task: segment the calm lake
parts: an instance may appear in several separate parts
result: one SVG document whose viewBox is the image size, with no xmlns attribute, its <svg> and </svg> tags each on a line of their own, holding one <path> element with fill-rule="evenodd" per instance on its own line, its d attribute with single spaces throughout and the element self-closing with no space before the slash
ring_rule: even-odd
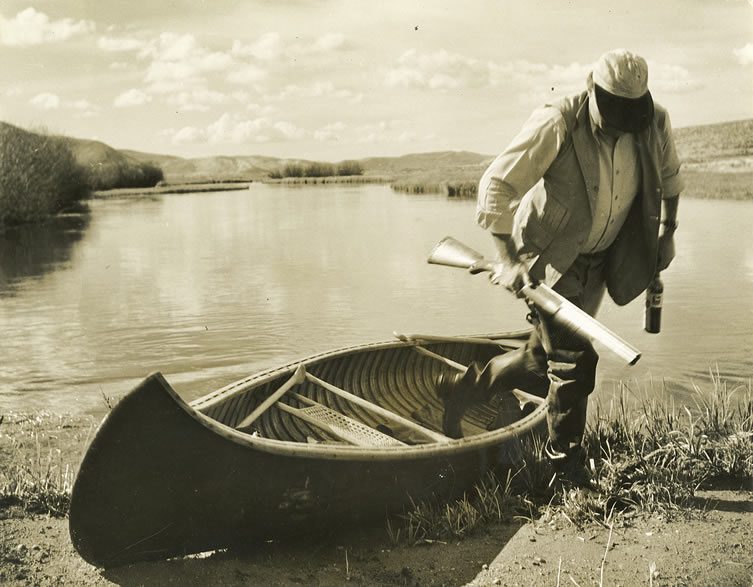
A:
<svg viewBox="0 0 753 587">
<path fill-rule="evenodd" d="M 92 200 L 85 209 L 42 226 L 12 230 L 0 235 L 0 413 L 40 410 L 100 414 L 106 411 L 105 397 L 117 399 L 150 372 L 160 370 L 182 396 L 189 400 L 260 369 L 343 345 L 392 339 L 392 332 L 461 334 L 503 331 L 525 327 L 526 306 L 502 289 L 490 286 L 486 277 L 425 263 L 427 253 L 444 235 L 452 235 L 490 256 L 493 249 L 490 237 L 474 224 L 474 202 L 393 193 L 387 186 L 274 186 L 253 184 L 249 190 L 139 198 Z M 727 378 L 748 380 L 753 373 L 753 202 L 681 201 L 677 260 L 664 275 L 665 295 L 662 334 L 643 333 L 643 298 L 621 309 L 608 301 L 601 309 L 600 320 L 644 352 L 639 364 L 629 368 L 602 351 L 599 397 L 614 394 L 614 380 L 627 379 L 640 386 L 650 379 L 668 378 L 679 401 L 690 401 L 685 390 L 694 382 L 707 387 L 710 367 Z"/>
</svg>

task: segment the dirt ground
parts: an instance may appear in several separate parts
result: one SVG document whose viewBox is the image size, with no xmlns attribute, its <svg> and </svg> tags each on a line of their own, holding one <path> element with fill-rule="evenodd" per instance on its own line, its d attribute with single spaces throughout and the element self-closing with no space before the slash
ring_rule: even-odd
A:
<svg viewBox="0 0 753 587">
<path fill-rule="evenodd" d="M 489 527 L 460 542 L 447 543 L 439 542 L 393 547 L 383 527 L 323 540 L 284 544 L 266 544 L 250 552 L 216 552 L 209 555 L 138 564 L 107 570 L 95 569 L 78 557 L 69 542 L 66 519 L 5 513 L 6 519 L 0 520 L 0 584 L 17 585 L 243 585 L 318 586 L 341 585 L 427 586 L 492 585 L 516 586 L 539 585 L 699 585 L 737 587 L 753 585 L 753 491 L 739 490 L 701 491 L 692 518 L 669 521 L 654 518 L 636 519 L 611 529 L 596 525 L 578 528 L 563 519 Z"/>
<path fill-rule="evenodd" d="M 67 520 L 42 517 L 0 519 L 0 584 L 17 585 L 185 585 L 255 585 L 298 586 L 363 585 L 448 586 L 461 585 L 473 580 L 477 573 L 498 554 L 500 547 L 518 530 L 518 526 L 497 526 L 481 532 L 459 543 L 426 543 L 414 546 L 393 547 L 384 528 L 318 541 L 303 541 L 296 544 L 266 544 L 252 552 L 217 552 L 210 555 L 131 565 L 109 570 L 94 569 L 77 556 L 68 539 Z"/>
<path fill-rule="evenodd" d="M 753 490 L 710 490 L 698 492 L 692 517 L 670 521 L 648 518 L 610 528 L 595 525 L 579 530 L 564 520 L 532 523 L 524 526 L 493 562 L 471 583 L 475 587 L 490 585 L 512 586 L 527 585 L 606 585 L 621 586 L 646 585 L 750 587 L 753 583 Z"/>
</svg>

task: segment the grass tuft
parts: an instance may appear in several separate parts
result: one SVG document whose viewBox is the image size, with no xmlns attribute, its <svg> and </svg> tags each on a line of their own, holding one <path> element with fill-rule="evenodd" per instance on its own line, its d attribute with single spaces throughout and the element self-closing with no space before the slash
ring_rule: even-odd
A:
<svg viewBox="0 0 753 587">
<path fill-rule="evenodd" d="M 711 371 L 709 388 L 694 387 L 694 407 L 677 407 L 667 398 L 664 383 L 652 381 L 642 390 L 622 381 L 617 397 L 605 409 L 598 405 L 587 429 L 584 443 L 596 486 L 594 491 L 551 482 L 555 473 L 545 457 L 541 439 L 530 439 L 522 448 L 522 462 L 517 470 L 488 475 L 471 490 L 450 504 L 429 500 L 415 504 L 399 518 L 401 525 L 389 524 L 388 532 L 393 542 L 462 538 L 486 523 L 505 521 L 515 517 L 552 519 L 561 517 L 578 526 L 595 523 L 608 527 L 637 515 L 657 515 L 666 519 L 693 514 L 694 497 L 698 489 L 715 481 L 747 482 L 753 477 L 753 389 L 750 383 L 730 383 Z"/>
<path fill-rule="evenodd" d="M 88 441 L 93 431 L 94 425 L 90 419 L 78 419 L 41 413 L 32 417 L 28 416 L 10 415 L 4 418 L 0 429 L 0 513 L 17 508 L 32 514 L 44 514 L 59 517 L 67 516 L 72 488 L 78 464 L 71 461 L 71 456 L 76 457 Z"/>
</svg>

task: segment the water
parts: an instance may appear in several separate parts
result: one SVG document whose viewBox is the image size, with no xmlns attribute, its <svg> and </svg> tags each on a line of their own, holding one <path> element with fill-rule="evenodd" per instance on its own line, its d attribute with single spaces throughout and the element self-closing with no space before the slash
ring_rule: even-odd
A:
<svg viewBox="0 0 753 587">
<path fill-rule="evenodd" d="M 444 334 L 501 331 L 524 327 L 525 305 L 480 276 L 424 263 L 428 252 L 441 237 L 450 234 L 488 255 L 493 251 L 489 236 L 474 225 L 473 202 L 397 194 L 383 186 L 253 186 L 247 191 L 157 196 L 152 198 L 91 201 L 86 209 L 40 227 L 29 227 L 0 234 L 0 411 L 105 412 L 107 398 L 116 399 L 152 371 L 162 371 L 180 394 L 189 400 L 260 369 L 344 345 L 390 339 L 393 331 Z M 644 381 L 651 376 L 707 383 L 709 368 L 717 366 L 722 377 L 746 379 L 753 373 L 753 238 L 753 203 L 687 200 L 681 202 L 677 260 L 666 274 L 663 331 L 659 336 L 642 332 L 642 298 L 622 309 L 606 303 L 598 318 L 645 353 L 637 367 L 626 367 L 602 352 L 600 395 L 612 393 L 614 379 Z"/>
</svg>

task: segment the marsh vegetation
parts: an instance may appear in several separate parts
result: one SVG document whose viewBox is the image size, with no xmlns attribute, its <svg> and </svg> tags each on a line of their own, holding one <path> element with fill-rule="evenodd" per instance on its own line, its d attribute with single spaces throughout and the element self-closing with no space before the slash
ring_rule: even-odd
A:
<svg viewBox="0 0 753 587">
<path fill-rule="evenodd" d="M 69 148 L 65 138 L 44 133 L 33 133 L 5 123 L 0 123 L 0 226 L 38 221 L 59 211 L 67 205 L 86 196 L 88 192 L 87 176 L 78 164 Z"/>
<path fill-rule="evenodd" d="M 76 140 L 48 133 L 43 130 L 33 132 L 5 123 L 0 123 L 0 227 L 40 221 L 68 207 L 74 202 L 86 198 L 92 190 L 132 187 L 155 186 L 163 177 L 161 169 L 149 163 L 141 162 L 122 156 L 113 156 L 106 160 L 89 160 L 87 151 Z"/>
<path fill-rule="evenodd" d="M 523 446 L 523 463 L 518 469 L 491 473 L 453 503 L 427 501 L 416 504 L 402 515 L 388 521 L 387 530 L 393 543 L 416 543 L 423 540 L 451 540 L 465 537 L 487 524 L 510 521 L 517 516 L 528 520 L 560 517 L 577 526 L 594 523 L 606 526 L 637 516 L 651 514 L 667 519 L 692 515 L 691 505 L 698 489 L 719 483 L 743 486 L 753 478 L 753 388 L 750 383 L 735 384 L 722 380 L 717 373 L 711 372 L 709 385 L 695 388 L 695 407 L 677 406 L 667 397 L 660 380 L 643 387 L 623 381 L 616 399 L 595 411 L 586 432 L 585 444 L 595 484 L 595 490 L 577 488 L 556 482 L 553 469 L 543 454 L 543 443 L 535 440 Z"/>
</svg>

